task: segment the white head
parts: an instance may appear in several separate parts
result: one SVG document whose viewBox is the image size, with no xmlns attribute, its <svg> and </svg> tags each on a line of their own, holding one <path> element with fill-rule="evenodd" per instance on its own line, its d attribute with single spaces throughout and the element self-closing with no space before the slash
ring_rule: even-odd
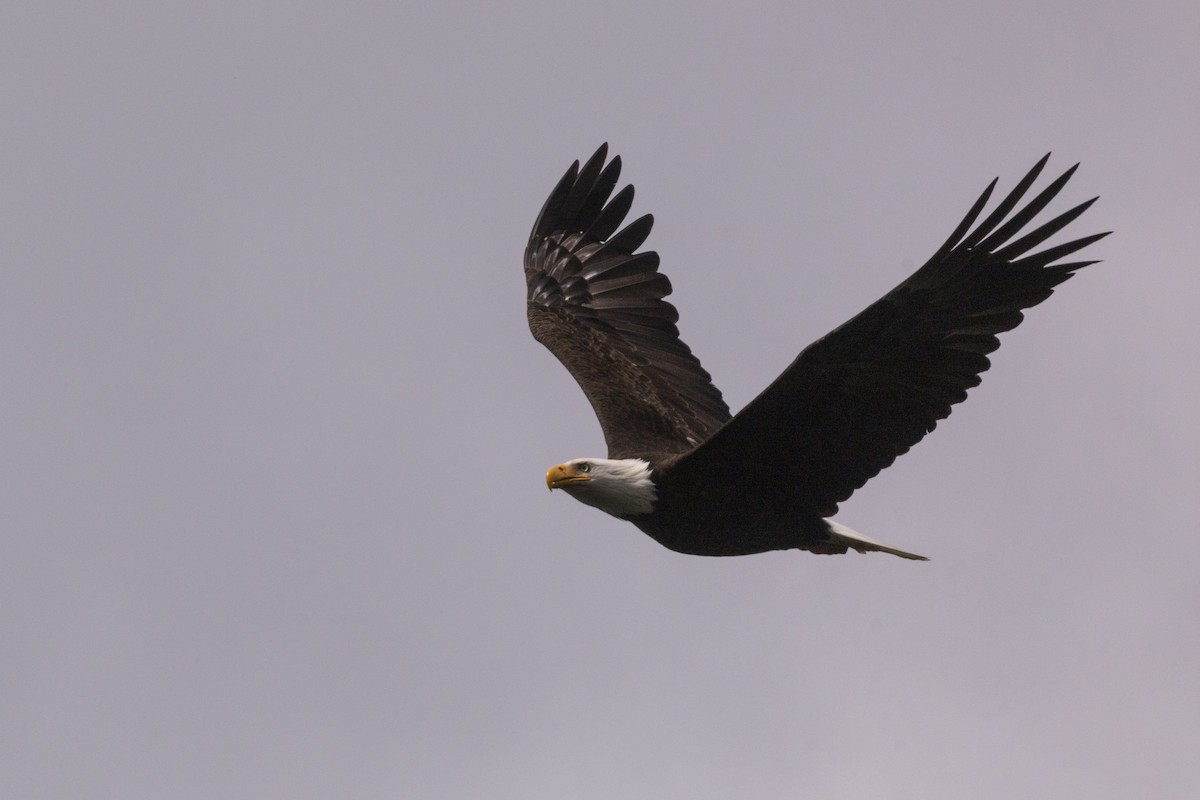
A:
<svg viewBox="0 0 1200 800">
<path fill-rule="evenodd" d="M 551 467 L 546 474 L 547 486 L 551 489 L 562 489 L 579 501 L 618 517 L 624 517 L 649 513 L 653 510 L 656 494 L 649 463 L 640 459 L 619 459 L 579 458 Z"/>
</svg>

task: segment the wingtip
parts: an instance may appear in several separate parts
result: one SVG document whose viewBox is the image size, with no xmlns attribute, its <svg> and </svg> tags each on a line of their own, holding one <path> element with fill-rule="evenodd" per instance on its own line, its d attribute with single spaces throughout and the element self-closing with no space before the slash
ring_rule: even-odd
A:
<svg viewBox="0 0 1200 800">
<path fill-rule="evenodd" d="M 1034 165 L 1018 183 L 1018 187 L 1021 187 L 1020 192 L 1015 189 L 1013 190 L 1019 198 L 1039 176 L 1046 166 L 1051 156 L 1051 152 L 1047 152 L 1042 158 L 1037 161 Z"/>
<path fill-rule="evenodd" d="M 598 159 L 606 170 L 615 168 L 619 176 L 621 166 L 621 158 L 619 154 L 613 154 L 609 161 L 609 143 L 606 141 L 601 143 L 590 159 Z"/>
</svg>

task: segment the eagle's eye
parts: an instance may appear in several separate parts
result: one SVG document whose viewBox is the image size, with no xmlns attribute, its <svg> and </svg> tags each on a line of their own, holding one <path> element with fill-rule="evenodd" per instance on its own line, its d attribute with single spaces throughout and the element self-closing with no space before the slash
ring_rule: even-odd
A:
<svg viewBox="0 0 1200 800">
<path fill-rule="evenodd" d="M 590 470 L 590 464 L 586 462 L 583 462 L 577 465 L 578 471 L 582 473 L 588 473 Z"/>
</svg>

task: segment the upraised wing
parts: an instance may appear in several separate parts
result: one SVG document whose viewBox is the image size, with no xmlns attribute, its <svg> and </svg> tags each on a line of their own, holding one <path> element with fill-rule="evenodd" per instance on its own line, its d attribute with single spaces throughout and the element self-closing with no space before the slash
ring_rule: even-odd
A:
<svg viewBox="0 0 1200 800">
<path fill-rule="evenodd" d="M 805 349 L 783 374 L 709 440 L 673 466 L 676 478 L 700 481 L 735 468 L 764 475 L 762 481 L 745 481 L 765 492 L 788 492 L 795 500 L 828 516 L 851 494 L 924 437 L 976 386 L 990 365 L 987 355 L 999 347 L 998 334 L 1016 327 L 1023 319 L 1022 312 L 1051 296 L 1053 288 L 1095 261 L 1057 262 L 1108 234 L 1091 235 L 1034 253 L 1030 252 L 1081 214 L 1096 200 L 1088 200 L 1016 239 L 1036 215 L 1057 195 L 1079 165 L 1073 167 L 1012 214 L 1046 164 L 1047 154 L 978 226 L 971 230 L 997 183 L 994 179 L 949 238 L 923 267 L 863 312 Z"/>
<path fill-rule="evenodd" d="M 727 406 L 707 373 L 678 334 L 676 309 L 664 299 L 672 291 L 667 277 L 658 272 L 659 259 L 655 251 L 636 252 L 651 231 L 652 216 L 642 216 L 615 234 L 630 208 L 635 190 L 628 185 L 609 200 L 619 178 L 620 157 L 605 165 L 608 145 L 602 145 L 581 169 L 576 161 L 551 193 L 533 226 L 525 255 L 528 321 L 534 337 L 554 353 L 584 390 L 600 422 L 611 458 L 655 457 L 683 452 L 709 437 L 731 417 Z"/>
</svg>

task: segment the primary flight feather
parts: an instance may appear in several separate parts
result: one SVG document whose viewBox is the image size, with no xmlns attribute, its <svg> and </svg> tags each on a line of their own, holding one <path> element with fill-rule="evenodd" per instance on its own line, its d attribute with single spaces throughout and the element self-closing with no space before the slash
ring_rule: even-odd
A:
<svg viewBox="0 0 1200 800">
<path fill-rule="evenodd" d="M 982 222 L 976 224 L 997 183 L 993 180 L 942 246 L 921 268 L 861 313 L 805 349 L 775 381 L 734 417 L 703 367 L 677 333 L 677 310 L 664 299 L 672 290 L 654 251 L 638 252 L 654 222 L 647 214 L 620 228 L 634 199 L 632 185 L 614 193 L 621 168 L 619 155 L 608 162 L 605 144 L 581 167 L 575 161 L 549 195 L 532 229 L 525 255 L 528 321 L 534 337 L 554 353 L 582 387 L 600 422 L 608 449 L 607 458 L 576 458 L 548 469 L 547 485 L 630 522 L 673 551 L 699 555 L 739 555 L 794 548 L 825 554 L 881 551 L 912 559 L 923 558 L 856 532 L 830 519 L 841 502 L 935 428 L 981 379 L 1001 333 L 1019 325 L 1025 310 L 1048 298 L 1056 286 L 1095 261 L 1061 261 L 1108 234 L 1100 233 L 1031 252 L 1089 208 L 1095 197 L 1025 232 L 1035 216 L 1062 190 L 1078 164 L 1018 208 L 1050 157 L 1043 157 Z"/>
</svg>

